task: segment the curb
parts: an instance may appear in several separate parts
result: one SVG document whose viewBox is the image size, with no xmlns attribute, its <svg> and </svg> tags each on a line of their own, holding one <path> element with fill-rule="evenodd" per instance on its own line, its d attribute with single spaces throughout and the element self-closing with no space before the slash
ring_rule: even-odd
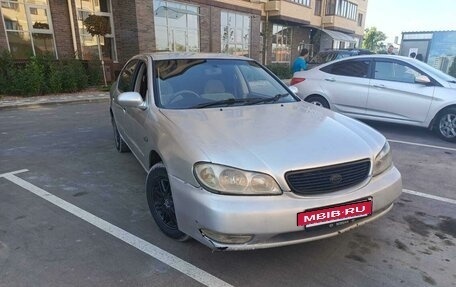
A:
<svg viewBox="0 0 456 287">
<path fill-rule="evenodd" d="M 0 110 L 15 109 L 33 107 L 38 107 L 42 106 L 55 105 L 77 103 L 92 103 L 105 102 L 109 101 L 110 98 L 111 97 L 107 96 L 103 98 L 98 98 L 76 99 L 64 100 L 56 101 L 40 102 L 20 103 L 8 105 L 0 106 Z"/>
</svg>

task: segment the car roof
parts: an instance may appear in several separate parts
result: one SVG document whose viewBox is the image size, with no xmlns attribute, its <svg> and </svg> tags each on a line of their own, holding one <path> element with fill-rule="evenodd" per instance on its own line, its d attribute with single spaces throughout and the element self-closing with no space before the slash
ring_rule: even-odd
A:
<svg viewBox="0 0 456 287">
<path fill-rule="evenodd" d="M 142 54 L 143 56 L 147 56 L 152 58 L 152 59 L 157 61 L 162 60 L 166 60 L 187 59 L 220 59 L 243 60 L 253 60 L 243 56 L 239 56 L 231 55 L 220 53 L 207 53 L 185 52 L 156 52 L 154 53 L 150 53 Z M 140 56 L 142 55 L 137 55 Z"/>
<path fill-rule="evenodd" d="M 318 52 L 321 53 L 327 53 L 340 52 L 344 52 L 349 53 L 354 52 L 369 53 L 373 54 L 374 53 L 367 49 L 366 49 L 349 48 L 345 49 L 330 49 Z"/>
<path fill-rule="evenodd" d="M 363 55 L 356 55 L 351 57 L 339 59 L 321 65 L 321 66 L 325 66 L 330 65 L 337 62 L 348 61 L 359 59 L 392 59 L 406 61 L 411 62 L 409 61 L 415 60 L 409 57 L 396 55 L 382 54 L 365 54 Z"/>
</svg>

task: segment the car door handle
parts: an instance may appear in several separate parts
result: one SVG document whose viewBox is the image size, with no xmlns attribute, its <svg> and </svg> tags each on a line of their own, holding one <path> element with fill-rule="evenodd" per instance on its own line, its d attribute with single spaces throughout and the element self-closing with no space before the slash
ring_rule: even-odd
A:
<svg viewBox="0 0 456 287">
<path fill-rule="evenodd" d="M 326 78 L 325 81 L 333 82 L 337 81 L 333 78 Z"/>
<path fill-rule="evenodd" d="M 385 85 L 381 84 L 373 84 L 375 85 L 371 85 L 376 88 L 381 88 L 381 89 L 385 88 Z"/>
</svg>

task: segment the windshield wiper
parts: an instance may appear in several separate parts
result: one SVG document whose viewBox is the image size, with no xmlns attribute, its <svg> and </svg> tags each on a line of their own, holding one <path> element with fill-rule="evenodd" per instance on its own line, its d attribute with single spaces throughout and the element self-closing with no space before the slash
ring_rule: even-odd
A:
<svg viewBox="0 0 456 287">
<path fill-rule="evenodd" d="M 282 98 L 286 97 L 290 94 L 289 93 L 286 93 L 282 94 L 278 94 L 272 97 L 266 98 L 261 98 L 257 100 L 252 101 L 248 104 L 254 105 L 260 103 L 272 103 L 276 102 Z"/>
<path fill-rule="evenodd" d="M 197 109 L 199 109 L 208 107 L 217 106 L 230 106 L 239 103 L 248 103 L 252 100 L 247 98 L 238 99 L 232 98 L 228 98 L 230 99 L 225 99 L 211 102 L 198 104 L 190 108 Z"/>
</svg>

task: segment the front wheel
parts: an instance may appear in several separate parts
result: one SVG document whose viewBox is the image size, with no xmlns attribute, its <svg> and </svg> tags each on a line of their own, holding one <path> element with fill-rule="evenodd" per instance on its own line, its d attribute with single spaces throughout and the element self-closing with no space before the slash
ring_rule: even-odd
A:
<svg viewBox="0 0 456 287">
<path fill-rule="evenodd" d="M 189 236 L 182 232 L 178 229 L 170 183 L 166 169 L 163 163 L 157 163 L 149 171 L 146 181 L 146 187 L 147 199 L 150 211 L 156 223 L 162 232 L 174 239 L 181 241 L 189 240 Z"/>
<path fill-rule="evenodd" d="M 438 136 L 443 139 L 450 142 L 456 142 L 456 108 L 447 108 L 440 113 L 436 119 L 435 126 L 435 130 Z"/>
<path fill-rule="evenodd" d="M 313 104 L 317 106 L 323 107 L 329 109 L 330 107 L 330 106 L 327 100 L 321 96 L 311 96 L 307 98 L 306 97 L 305 101 Z"/>
</svg>

